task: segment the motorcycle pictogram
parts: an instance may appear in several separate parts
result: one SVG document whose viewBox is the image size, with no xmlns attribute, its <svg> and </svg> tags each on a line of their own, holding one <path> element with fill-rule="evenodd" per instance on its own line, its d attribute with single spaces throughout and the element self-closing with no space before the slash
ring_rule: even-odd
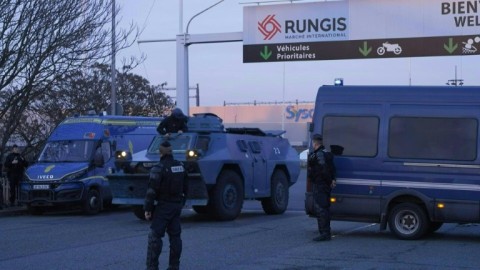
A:
<svg viewBox="0 0 480 270">
<path fill-rule="evenodd" d="M 382 55 L 386 53 L 384 52 L 392 52 L 397 55 L 401 54 L 402 50 L 402 48 L 398 45 L 400 44 L 391 44 L 388 42 L 386 42 L 382 44 L 382 46 L 377 49 L 377 51 L 378 55 Z"/>
<path fill-rule="evenodd" d="M 463 54 L 473 54 L 477 52 L 477 48 L 472 44 L 476 43 L 480 43 L 480 37 L 478 36 L 473 39 L 471 38 L 466 41 L 468 42 L 461 42 L 465 45 L 464 46 L 462 50 Z"/>
</svg>

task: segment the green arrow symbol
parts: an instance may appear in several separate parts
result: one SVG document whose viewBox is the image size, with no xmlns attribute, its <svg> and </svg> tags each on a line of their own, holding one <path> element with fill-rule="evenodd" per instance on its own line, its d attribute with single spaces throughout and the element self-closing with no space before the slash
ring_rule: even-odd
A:
<svg viewBox="0 0 480 270">
<path fill-rule="evenodd" d="M 363 49 L 361 46 L 359 49 L 360 53 L 365 57 L 369 55 L 372 50 L 372 47 L 368 47 L 368 45 L 366 41 L 364 41 L 363 45 Z"/>
<path fill-rule="evenodd" d="M 444 47 L 447 52 L 451 54 L 457 49 L 458 45 L 457 43 L 453 44 L 453 38 L 449 38 L 449 42 L 447 46 L 447 44 L 444 44 Z"/>
<path fill-rule="evenodd" d="M 265 60 L 268 60 L 272 54 L 272 51 L 269 51 L 268 46 L 264 46 L 264 50 L 261 52 L 260 53 L 261 57 Z"/>
</svg>

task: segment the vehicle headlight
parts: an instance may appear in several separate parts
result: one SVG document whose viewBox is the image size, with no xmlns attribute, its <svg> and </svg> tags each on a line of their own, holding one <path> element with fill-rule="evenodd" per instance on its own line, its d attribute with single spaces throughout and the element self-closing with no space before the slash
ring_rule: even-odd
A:
<svg viewBox="0 0 480 270">
<path fill-rule="evenodd" d="M 117 171 L 121 170 L 125 170 L 129 168 L 130 167 L 130 163 L 132 160 L 132 156 L 130 152 L 125 150 L 119 150 L 115 152 L 115 160 L 114 164 Z"/>
<path fill-rule="evenodd" d="M 115 157 L 117 161 L 121 161 L 130 159 L 131 161 L 131 156 L 130 152 L 123 150 L 119 150 L 121 151 L 116 151 L 115 153 Z"/>
<path fill-rule="evenodd" d="M 191 149 L 186 151 L 186 160 L 189 161 L 196 160 L 202 155 L 202 151 L 200 150 L 195 149 Z"/>
<path fill-rule="evenodd" d="M 63 177 L 62 180 L 63 181 L 67 181 L 65 182 L 71 181 L 75 181 L 79 179 L 84 175 L 86 174 L 87 170 L 83 170 L 69 174 Z"/>
</svg>

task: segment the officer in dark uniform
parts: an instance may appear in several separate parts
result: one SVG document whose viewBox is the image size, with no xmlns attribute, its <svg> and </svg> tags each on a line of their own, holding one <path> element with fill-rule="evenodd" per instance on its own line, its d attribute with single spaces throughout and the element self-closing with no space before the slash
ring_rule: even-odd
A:
<svg viewBox="0 0 480 270">
<path fill-rule="evenodd" d="M 330 218 L 330 203 L 331 191 L 336 182 L 335 177 L 335 172 L 336 172 L 333 160 L 333 154 L 326 150 L 323 144 L 323 137 L 319 134 L 314 134 L 312 138 L 313 152 L 309 154 L 308 159 L 308 167 L 307 167 L 309 178 L 313 185 L 314 207 L 314 214 L 316 214 L 320 236 L 313 239 L 315 241 L 325 241 L 331 239 Z"/>
<path fill-rule="evenodd" d="M 15 144 L 12 149 L 12 152 L 7 156 L 4 164 L 4 168 L 7 172 L 7 177 L 9 182 L 10 192 L 9 196 L 10 206 L 14 206 L 16 201 L 17 201 L 16 205 L 18 206 L 18 192 L 20 183 L 23 178 L 24 172 L 28 165 L 27 161 L 21 156 L 19 147 Z"/>
<path fill-rule="evenodd" d="M 157 132 L 162 135 L 164 135 L 172 133 L 177 133 L 186 132 L 187 130 L 187 125 L 188 117 L 184 115 L 182 110 L 180 108 L 176 108 L 172 110 L 171 115 L 162 120 L 157 128 Z"/>
<path fill-rule="evenodd" d="M 182 162 L 175 160 L 172 155 L 172 148 L 170 142 L 166 141 L 160 145 L 160 162 L 153 166 L 150 172 L 150 177 L 144 207 L 146 220 L 151 220 L 153 210 L 153 220 L 151 226 L 151 230 L 148 237 L 148 244 L 146 264 L 148 270 L 153 269 L 158 269 L 159 259 L 163 247 L 162 239 L 166 231 L 169 237 L 170 246 L 169 265 L 169 269 L 179 269 L 180 258 L 182 250 L 180 215 L 185 202 L 187 188 L 186 173 Z M 153 205 L 156 200 L 157 202 L 156 206 Z"/>
</svg>

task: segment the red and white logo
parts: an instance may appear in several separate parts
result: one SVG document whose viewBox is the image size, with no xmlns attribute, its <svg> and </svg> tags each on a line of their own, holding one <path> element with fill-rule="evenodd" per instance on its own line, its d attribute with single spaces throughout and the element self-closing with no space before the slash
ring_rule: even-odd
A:
<svg viewBox="0 0 480 270">
<path fill-rule="evenodd" d="M 274 19 L 275 15 L 268 15 L 263 21 L 259 22 L 258 23 L 258 29 L 264 36 L 264 40 L 271 40 L 277 33 L 281 32 L 281 25 Z"/>
</svg>

